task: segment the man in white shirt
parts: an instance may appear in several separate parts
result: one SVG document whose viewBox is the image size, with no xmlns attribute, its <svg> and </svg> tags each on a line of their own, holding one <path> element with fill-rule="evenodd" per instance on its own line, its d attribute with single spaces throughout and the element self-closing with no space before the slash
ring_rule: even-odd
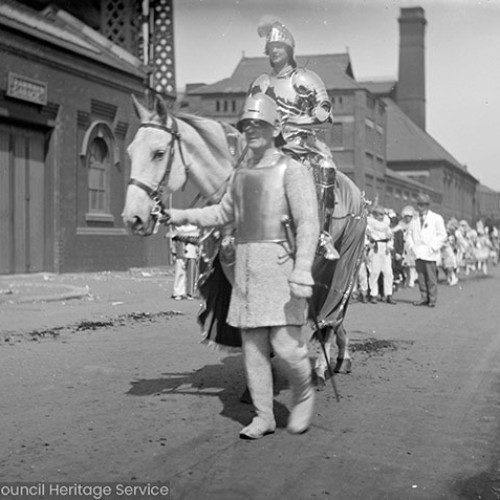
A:
<svg viewBox="0 0 500 500">
<path fill-rule="evenodd" d="M 446 240 L 447 236 L 445 225 L 442 216 L 430 210 L 430 197 L 426 194 L 420 194 L 417 199 L 417 209 L 418 215 L 411 220 L 408 230 L 408 246 L 414 253 L 416 257 L 416 267 L 421 299 L 412 304 L 416 306 L 422 306 L 435 307 L 437 298 L 437 261 L 439 257 L 441 248 Z"/>
<path fill-rule="evenodd" d="M 397 304 L 392 296 L 393 290 L 393 275 L 391 251 L 393 243 L 393 235 L 390 228 L 390 224 L 383 208 L 375 205 L 372 210 L 372 215 L 368 217 L 366 234 L 370 244 L 370 249 L 368 254 L 369 270 L 370 303 L 377 304 L 377 297 L 379 293 L 378 281 L 381 273 L 383 274 L 383 282 L 384 294 L 386 302 L 390 304 Z"/>
</svg>

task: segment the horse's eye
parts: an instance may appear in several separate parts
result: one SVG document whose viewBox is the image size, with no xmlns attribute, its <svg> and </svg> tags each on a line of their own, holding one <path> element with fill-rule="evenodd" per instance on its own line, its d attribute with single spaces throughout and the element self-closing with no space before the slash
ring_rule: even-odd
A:
<svg viewBox="0 0 500 500">
<path fill-rule="evenodd" d="M 163 159 L 165 155 L 165 150 L 158 150 L 154 151 L 152 156 L 154 161 L 158 161 Z"/>
</svg>

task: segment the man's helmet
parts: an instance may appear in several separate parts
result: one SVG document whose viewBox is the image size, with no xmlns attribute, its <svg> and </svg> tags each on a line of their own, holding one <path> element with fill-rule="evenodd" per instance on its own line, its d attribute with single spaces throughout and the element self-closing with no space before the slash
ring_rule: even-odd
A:
<svg viewBox="0 0 500 500">
<path fill-rule="evenodd" d="M 292 54 L 295 47 L 295 42 L 293 36 L 286 26 L 276 19 L 265 17 L 259 22 L 257 31 L 260 37 L 266 37 L 266 45 L 272 42 L 280 42 L 292 48 Z"/>
<path fill-rule="evenodd" d="M 241 116 L 237 126 L 240 131 L 242 130 L 242 122 L 245 120 L 259 120 L 267 123 L 274 127 L 279 127 L 280 123 L 280 119 L 276 103 L 272 98 L 265 94 L 260 93 L 248 97 L 245 102 Z"/>
</svg>

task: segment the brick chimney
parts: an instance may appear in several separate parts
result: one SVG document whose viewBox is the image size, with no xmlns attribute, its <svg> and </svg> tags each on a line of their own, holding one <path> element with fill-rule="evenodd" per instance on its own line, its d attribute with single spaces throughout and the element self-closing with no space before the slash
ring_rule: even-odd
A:
<svg viewBox="0 0 500 500">
<path fill-rule="evenodd" d="M 410 8 L 401 8 L 399 20 L 400 36 L 399 59 L 399 69 L 397 89 L 397 102 L 400 108 L 421 128 L 425 131 L 426 123 L 425 65 L 425 27 L 427 23 L 424 10 L 420 6 Z"/>
</svg>

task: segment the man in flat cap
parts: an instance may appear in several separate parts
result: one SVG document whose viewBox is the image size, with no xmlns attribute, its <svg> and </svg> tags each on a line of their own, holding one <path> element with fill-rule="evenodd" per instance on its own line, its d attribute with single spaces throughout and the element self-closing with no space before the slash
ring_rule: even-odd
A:
<svg viewBox="0 0 500 500">
<path fill-rule="evenodd" d="M 414 253 L 416 257 L 416 269 L 421 297 L 419 301 L 414 302 L 413 305 L 418 306 L 422 306 L 435 307 L 437 298 L 437 261 L 439 257 L 441 248 L 445 242 L 447 237 L 445 225 L 442 216 L 430 210 L 430 197 L 426 194 L 420 194 L 417 199 L 417 209 L 418 215 L 414 217 L 410 223 L 408 230 L 408 246 Z"/>
</svg>

